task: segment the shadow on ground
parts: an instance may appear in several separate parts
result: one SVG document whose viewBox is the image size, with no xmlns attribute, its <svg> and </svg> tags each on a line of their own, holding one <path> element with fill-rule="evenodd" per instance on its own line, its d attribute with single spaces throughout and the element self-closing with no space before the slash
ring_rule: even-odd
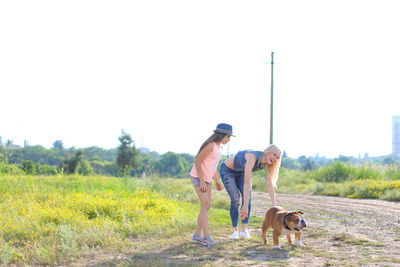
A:
<svg viewBox="0 0 400 267">
<path fill-rule="evenodd" d="M 252 241 L 250 244 L 245 240 L 238 246 L 236 241 L 226 240 L 218 243 L 215 247 L 209 248 L 192 242 L 188 242 L 164 249 L 158 249 L 152 252 L 151 251 L 140 253 L 136 253 L 128 257 L 122 258 L 118 258 L 97 264 L 94 266 L 202 266 L 206 265 L 213 266 L 241 266 L 251 264 L 259 264 L 271 262 L 280 262 L 289 260 L 289 253 L 293 248 L 285 248 L 278 250 L 272 250 L 272 246 L 258 244 L 256 245 Z M 254 246 L 245 246 L 247 244 Z"/>
</svg>

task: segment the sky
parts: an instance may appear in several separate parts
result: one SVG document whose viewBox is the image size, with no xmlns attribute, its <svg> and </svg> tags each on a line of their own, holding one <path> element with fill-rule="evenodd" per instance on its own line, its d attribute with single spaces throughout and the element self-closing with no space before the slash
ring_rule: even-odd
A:
<svg viewBox="0 0 400 267">
<path fill-rule="evenodd" d="M 62 140 L 65 147 L 83 148 L 93 146 L 109 149 L 119 146 L 118 138 L 123 130 L 131 135 L 137 147 L 146 147 L 161 154 L 168 152 L 196 154 L 200 146 L 213 132 L 217 124 L 222 122 L 232 124 L 235 136 L 223 149 L 224 154 L 231 154 L 244 149 L 264 150 L 269 145 L 270 119 L 271 53 L 274 52 L 274 128 L 273 142 L 291 157 L 320 155 L 329 158 L 343 156 L 382 156 L 392 153 L 392 115 L 400 115 L 400 45 L 398 5 L 396 0 L 279 1 L 189 0 L 103 1 L 72 0 L 64 1 L 17 1 L 0 1 L 0 135 L 4 141 L 13 140 L 14 144 L 24 146 L 24 139 L 31 145 L 41 145 L 50 149 L 55 140 Z"/>
</svg>

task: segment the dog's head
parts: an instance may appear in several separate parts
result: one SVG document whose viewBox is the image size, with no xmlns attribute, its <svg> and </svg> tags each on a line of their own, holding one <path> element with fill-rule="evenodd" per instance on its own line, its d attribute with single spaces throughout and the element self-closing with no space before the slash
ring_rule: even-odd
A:
<svg viewBox="0 0 400 267">
<path fill-rule="evenodd" d="M 286 224 L 290 229 L 298 232 L 299 231 L 306 227 L 306 222 L 303 216 L 303 212 L 299 211 L 291 211 L 290 213 L 289 211 L 285 217 Z"/>
</svg>

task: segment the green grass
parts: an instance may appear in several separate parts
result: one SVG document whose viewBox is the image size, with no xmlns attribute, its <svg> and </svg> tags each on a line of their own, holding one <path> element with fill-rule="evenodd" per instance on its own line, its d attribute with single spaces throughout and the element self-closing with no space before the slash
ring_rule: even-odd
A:
<svg viewBox="0 0 400 267">
<path fill-rule="evenodd" d="M 131 242 L 135 239 L 156 236 L 164 237 L 192 230 L 197 221 L 198 203 L 192 204 L 198 198 L 189 180 L 165 179 L 160 180 L 156 179 L 152 180 L 125 179 L 95 176 L 91 177 L 73 176 L 53 176 L 49 177 L 29 176 L 0 177 L 0 262 L 4 264 L 13 263 L 21 264 L 25 263 L 50 265 L 67 263 L 79 257 L 82 252 L 93 250 L 124 251 L 129 251 L 136 242 Z M 210 215 L 210 224 L 215 225 L 228 222 L 228 216 L 224 210 L 213 209 Z"/>
<path fill-rule="evenodd" d="M 379 243 L 370 241 L 365 239 L 359 238 L 354 238 L 348 236 L 348 235 L 341 233 L 343 234 L 337 234 L 332 237 L 332 241 L 335 242 L 340 242 L 342 246 L 342 244 L 352 245 L 361 246 L 362 246 L 383 247 L 384 245 Z"/>
<path fill-rule="evenodd" d="M 157 262 L 157 256 L 147 253 L 161 246 L 167 247 L 180 242 L 183 236 L 189 240 L 197 221 L 197 216 L 200 206 L 196 193 L 189 179 L 166 179 L 148 178 L 144 179 L 95 176 L 62 175 L 50 176 L 27 176 L 15 174 L 0 176 L 0 264 L 35 265 L 52 265 L 72 263 L 85 254 L 106 252 L 112 254 L 135 254 L 138 260 Z M 376 198 L 392 200 L 400 200 L 400 181 L 387 178 L 389 172 L 394 175 L 393 169 L 379 169 L 383 173 L 379 177 L 351 179 L 347 178 L 338 182 L 327 182 L 315 177 L 321 174 L 328 175 L 326 171 L 304 172 L 296 170 L 291 171 L 281 168 L 278 184 L 278 193 L 305 193 L 360 198 Z M 232 229 L 229 214 L 230 201 L 227 195 L 214 191 L 212 195 L 212 206 L 209 216 L 209 224 L 212 235 L 228 237 Z M 185 252 L 207 266 L 215 257 L 242 258 L 244 254 L 236 253 L 225 255 L 220 251 L 202 251 L 200 259 L 195 258 L 198 248 L 185 244 Z M 339 245 L 378 247 L 382 245 L 364 240 L 338 235 L 333 241 Z M 253 191 L 266 191 L 264 172 L 259 172 L 253 176 Z M 358 174 L 376 175 L 378 169 L 371 170 L 361 168 L 348 170 L 346 166 L 338 165 L 342 174 L 358 172 Z M 264 219 L 253 216 L 249 223 L 251 229 L 259 229 Z M 258 248 L 261 238 L 256 236 L 252 238 L 253 245 Z M 221 247 L 227 251 L 231 243 L 222 241 Z M 177 253 L 183 248 L 176 246 L 171 249 Z M 235 244 L 240 251 L 241 242 Z M 132 261 L 128 260 L 126 265 L 131 265 Z"/>
<path fill-rule="evenodd" d="M 358 166 L 346 165 L 339 162 L 316 170 L 305 172 L 298 170 L 289 170 L 282 168 L 280 170 L 277 193 L 292 193 L 335 196 L 352 198 L 373 199 L 379 199 L 393 201 L 400 201 L 400 183 L 399 176 L 395 171 L 400 171 L 398 166 L 376 166 L 362 165 Z M 265 176 L 263 171 L 253 174 L 253 190 L 258 191 L 266 192 Z"/>
</svg>

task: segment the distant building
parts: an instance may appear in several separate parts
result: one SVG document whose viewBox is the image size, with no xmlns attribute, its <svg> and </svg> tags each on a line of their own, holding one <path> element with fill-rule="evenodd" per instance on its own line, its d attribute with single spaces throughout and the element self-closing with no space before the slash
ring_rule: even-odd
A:
<svg viewBox="0 0 400 267">
<path fill-rule="evenodd" d="M 392 116 L 392 155 L 396 157 L 400 158 L 400 115 L 394 115 L 396 116 Z"/>
</svg>

